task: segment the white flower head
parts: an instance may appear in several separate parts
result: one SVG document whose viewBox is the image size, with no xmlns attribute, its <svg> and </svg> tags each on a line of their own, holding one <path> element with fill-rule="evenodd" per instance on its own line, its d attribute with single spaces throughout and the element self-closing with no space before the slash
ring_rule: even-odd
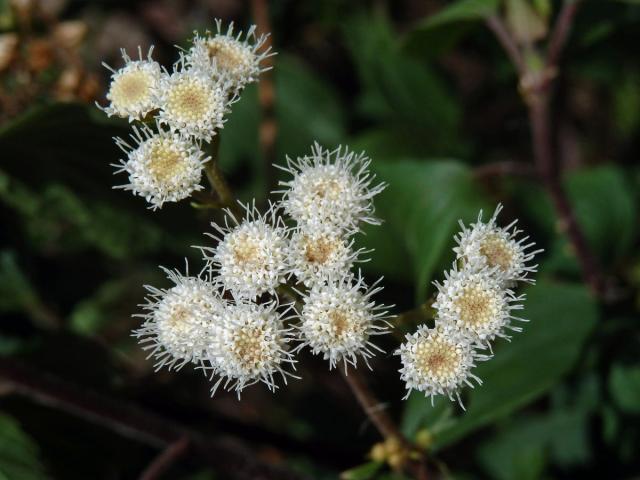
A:
<svg viewBox="0 0 640 480">
<path fill-rule="evenodd" d="M 317 228 L 315 229 L 297 229 L 291 236 L 288 252 L 288 261 L 291 273 L 301 282 L 308 287 L 324 282 L 330 278 L 340 278 L 347 275 L 360 254 L 364 252 L 363 248 L 356 251 L 352 249 L 354 241 L 347 239 L 342 233 L 330 228 Z"/>
<path fill-rule="evenodd" d="M 236 296 L 252 299 L 267 292 L 274 293 L 277 287 L 285 281 L 287 270 L 286 254 L 288 246 L 287 230 L 275 207 L 271 205 L 265 214 L 261 215 L 257 209 L 254 201 L 252 205 L 243 206 L 246 212 L 243 221 L 238 221 L 232 213 L 228 210 L 224 227 L 212 223 L 219 235 L 209 235 L 218 241 L 216 248 L 201 247 L 204 252 L 210 252 L 214 255 L 208 257 L 218 274 L 222 284 Z"/>
<path fill-rule="evenodd" d="M 383 289 L 375 284 L 368 289 L 360 275 L 355 279 L 350 274 L 336 281 L 331 280 L 326 284 L 315 284 L 303 299 L 303 305 L 298 328 L 301 343 L 297 349 L 308 346 L 314 354 L 321 354 L 329 363 L 330 369 L 336 367 L 337 363 L 342 361 L 346 372 L 348 363 L 355 367 L 359 356 L 369 366 L 368 359 L 375 355 L 375 351 L 384 352 L 370 341 L 372 336 L 388 333 L 387 306 L 375 304 L 371 297 Z"/>
<path fill-rule="evenodd" d="M 275 377 L 279 375 L 286 385 L 288 377 L 298 378 L 284 368 L 290 367 L 295 371 L 295 361 L 287 345 L 293 340 L 292 329 L 284 327 L 285 315 L 292 307 L 287 308 L 284 312 L 279 312 L 277 302 L 258 304 L 246 301 L 239 301 L 234 304 L 228 305 L 212 339 L 213 345 L 209 359 L 213 371 L 212 376 L 216 375 L 220 377 L 212 389 L 212 396 L 222 384 L 226 390 L 234 390 L 239 394 L 246 387 L 258 382 L 264 382 L 272 392 L 277 388 Z"/>
<path fill-rule="evenodd" d="M 102 64 L 112 72 L 110 86 L 106 97 L 110 104 L 105 107 L 97 106 L 110 116 L 115 115 L 120 117 L 127 118 L 131 121 L 144 118 L 146 114 L 157 108 L 156 98 L 161 75 L 161 69 L 159 64 L 152 60 L 153 47 L 150 48 L 146 59 L 143 59 L 141 48 L 138 47 L 139 60 L 132 60 L 122 48 L 121 52 L 125 65 L 116 71 L 105 63 Z"/>
<path fill-rule="evenodd" d="M 495 221 L 503 206 L 499 204 L 494 213 L 487 223 L 482 223 L 482 210 L 480 212 L 476 223 L 472 223 L 468 228 L 461 222 L 462 231 L 455 236 L 457 245 L 454 249 L 458 259 L 471 268 L 478 270 L 486 267 L 495 269 L 495 276 L 508 285 L 516 281 L 524 281 L 530 283 L 535 283 L 527 274 L 536 272 L 537 266 L 529 264 L 536 254 L 543 250 L 530 251 L 535 244 L 534 242 L 526 243 L 529 237 L 517 238 L 521 231 L 515 228 L 517 220 L 505 227 L 499 227 Z"/>
<path fill-rule="evenodd" d="M 165 366 L 177 370 L 191 362 L 203 365 L 208 356 L 209 344 L 214 326 L 218 323 L 225 308 L 225 302 L 219 295 L 215 286 L 208 278 L 196 277 L 181 274 L 177 271 L 165 270 L 168 278 L 176 285 L 168 289 L 160 289 L 150 286 L 145 287 L 151 294 L 146 298 L 147 303 L 141 306 L 147 313 L 135 315 L 144 319 L 143 325 L 133 332 L 145 350 L 150 350 L 149 357 L 156 357 L 156 371 Z"/>
<path fill-rule="evenodd" d="M 221 19 L 216 19 L 216 32 L 207 32 L 203 37 L 196 33 L 193 39 L 193 45 L 185 55 L 185 62 L 189 67 L 206 71 L 215 79 L 223 79 L 230 82 L 232 89 L 236 91 L 241 89 L 247 84 L 257 81 L 260 73 L 270 68 L 263 65 L 265 59 L 273 55 L 271 47 L 263 48 L 268 38 L 268 34 L 257 36 L 255 24 L 251 26 L 244 36 L 241 31 L 234 33 L 234 25 L 232 21 L 224 32 Z"/>
<path fill-rule="evenodd" d="M 299 227 L 312 229 L 321 226 L 330 226 L 343 231 L 356 231 L 361 222 L 380 224 L 379 220 L 373 217 L 374 209 L 372 198 L 386 187 L 383 183 L 371 186 L 376 176 L 367 171 L 371 160 L 362 153 L 357 155 L 346 148 L 339 147 L 333 151 L 325 150 L 316 143 L 312 148 L 312 154 L 293 160 L 287 157 L 287 167 L 278 167 L 294 176 L 291 180 L 279 183 L 286 188 L 279 192 L 283 194 L 282 204 L 287 214 L 297 222 Z"/>
<path fill-rule="evenodd" d="M 406 340 L 395 353 L 401 357 L 402 367 L 399 371 L 408 391 L 406 399 L 413 389 L 422 392 L 433 400 L 436 395 L 443 395 L 452 400 L 456 399 L 463 408 L 459 393 L 460 389 L 466 385 L 474 388 L 472 381 L 481 384 L 481 380 L 471 372 L 477 360 L 486 360 L 490 357 L 476 353 L 468 339 L 453 330 L 441 327 L 430 328 L 422 324 L 415 333 L 406 335 Z"/>
<path fill-rule="evenodd" d="M 216 81 L 204 72 L 197 69 L 185 69 L 185 61 L 182 57 L 176 64 L 173 74 L 164 73 L 161 78 L 157 102 L 160 109 L 158 119 L 161 124 L 166 125 L 173 131 L 179 131 L 183 134 L 208 142 L 224 124 L 224 116 L 229 109 L 230 99 L 227 85 Z"/>
<path fill-rule="evenodd" d="M 467 268 L 460 270 L 454 269 L 445 273 L 445 279 L 442 284 L 436 283 L 438 291 L 433 307 L 436 311 L 440 321 L 458 330 L 472 342 L 480 346 L 490 346 L 490 342 L 497 337 L 510 339 L 505 330 L 522 331 L 520 327 L 511 325 L 511 320 L 526 321 L 512 315 L 512 311 L 522 309 L 522 304 L 514 303 L 523 300 L 524 296 L 515 297 L 512 291 L 504 287 L 493 274 L 493 270 L 485 269 L 478 272 Z"/>
<path fill-rule="evenodd" d="M 153 132 L 148 126 L 139 127 L 134 126 L 131 138 L 133 146 L 120 138 L 116 138 L 116 143 L 128 156 L 115 166 L 119 169 L 115 173 L 126 172 L 129 176 L 129 183 L 116 187 L 131 191 L 136 195 L 144 197 L 153 209 L 160 208 L 166 202 L 175 202 L 188 197 L 193 191 L 197 191 L 203 188 L 200 183 L 204 163 L 209 160 L 196 144 L 182 135 L 162 131 L 159 127 L 157 132 Z"/>
</svg>

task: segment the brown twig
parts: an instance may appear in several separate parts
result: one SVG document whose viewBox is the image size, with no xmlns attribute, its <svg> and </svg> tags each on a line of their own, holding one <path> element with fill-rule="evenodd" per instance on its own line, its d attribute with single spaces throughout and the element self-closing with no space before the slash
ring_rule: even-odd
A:
<svg viewBox="0 0 640 480">
<path fill-rule="evenodd" d="M 417 480 L 428 480 L 428 471 L 425 458 L 422 452 L 418 452 L 398 428 L 396 424 L 386 411 L 384 405 L 375 396 L 368 386 L 366 381 L 358 370 L 354 368 L 348 372 L 344 370 L 340 369 L 341 373 L 367 416 L 382 436 L 386 439 L 397 439 L 402 445 L 406 453 L 414 457 L 409 460 L 405 466 L 406 470 L 412 474 Z"/>
<path fill-rule="evenodd" d="M 384 405 L 376 399 L 358 370 L 352 369 L 348 373 L 340 369 L 348 385 L 367 416 L 384 438 L 395 437 L 402 441 L 404 437 L 395 424 L 395 423 L 384 409 Z"/>
<path fill-rule="evenodd" d="M 508 56 L 516 68 L 521 75 L 525 72 L 525 63 L 521 52 L 516 41 L 500 18 L 496 15 L 490 15 L 484 20 L 489 29 L 493 31 L 497 39 L 503 47 Z"/>
<path fill-rule="evenodd" d="M 273 75 L 273 55 L 264 59 L 263 66 L 267 70 L 262 73 L 258 87 L 259 101 L 262 115 L 259 130 L 259 140 L 265 168 L 265 179 L 267 193 L 275 186 L 275 179 L 273 165 L 276 159 L 276 151 L 277 123 L 275 115 L 275 89 Z M 273 42 L 269 17 L 268 0 L 252 0 L 251 5 L 253 17 L 259 34 L 268 34 L 262 50 L 267 51 L 272 48 Z"/>
<path fill-rule="evenodd" d="M 147 467 L 140 477 L 140 480 L 157 480 L 178 460 L 186 454 L 189 446 L 189 437 L 183 436 L 175 442 L 171 444 L 158 455 Z"/>
<path fill-rule="evenodd" d="M 187 427 L 127 403 L 79 387 L 10 359 L 0 357 L 0 377 L 14 388 L 13 392 L 19 393 L 47 406 L 61 410 L 111 430 L 122 436 L 156 448 L 166 448 L 186 438 L 194 454 L 217 470 L 226 474 L 225 478 L 230 477 L 246 480 L 298 480 L 304 477 L 290 471 L 263 461 L 236 439 L 229 437 L 212 437 L 204 435 Z"/>
<path fill-rule="evenodd" d="M 553 69 L 558 64 L 560 57 L 568 39 L 571 29 L 580 1 L 581 0 L 565 0 L 563 7 L 559 14 L 552 32 L 550 36 L 547 53 L 547 65 Z"/>
<path fill-rule="evenodd" d="M 585 282 L 591 289 L 593 293 L 599 296 L 603 294 L 603 286 L 597 262 L 578 223 L 562 183 L 557 160 L 554 155 L 551 131 L 550 98 L 557 64 L 567 40 L 580 0 L 567 0 L 561 11 L 551 34 L 543 71 L 530 71 L 522 61 L 522 56 L 515 40 L 497 17 L 487 18 L 487 25 L 492 30 L 519 72 L 523 96 L 528 107 L 535 165 L 545 187 L 551 198 L 562 228 L 566 233 L 572 245 L 581 268 Z"/>
</svg>

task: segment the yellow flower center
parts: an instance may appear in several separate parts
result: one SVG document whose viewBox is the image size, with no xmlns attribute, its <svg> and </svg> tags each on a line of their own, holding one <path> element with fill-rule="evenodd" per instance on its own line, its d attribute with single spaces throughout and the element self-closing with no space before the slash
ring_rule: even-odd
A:
<svg viewBox="0 0 640 480">
<path fill-rule="evenodd" d="M 232 39 L 217 37 L 207 40 L 207 50 L 210 58 L 215 58 L 218 67 L 236 76 L 242 76 L 248 74 L 250 71 L 254 55 L 249 48 Z"/>
<path fill-rule="evenodd" d="M 480 246 L 480 253 L 485 257 L 489 267 L 497 267 L 504 271 L 506 271 L 511 265 L 514 259 L 514 253 L 512 245 L 504 238 L 496 234 L 489 234 L 482 242 Z"/>
<path fill-rule="evenodd" d="M 456 299 L 454 303 L 458 310 L 460 318 L 464 324 L 472 328 L 480 328 L 492 322 L 498 313 L 498 306 L 495 297 L 491 291 L 485 289 L 478 285 L 473 285 L 465 288 L 460 296 Z"/>
<path fill-rule="evenodd" d="M 314 264 L 319 264 L 321 265 L 327 262 L 331 255 L 335 250 L 335 242 L 332 242 L 328 237 L 311 238 L 307 237 L 305 247 L 305 257 L 308 262 Z"/>
<path fill-rule="evenodd" d="M 205 85 L 193 78 L 185 77 L 176 81 L 170 88 L 168 92 L 165 109 L 168 114 L 182 121 L 190 123 L 206 120 L 211 101 L 212 91 Z"/>
<path fill-rule="evenodd" d="M 186 167 L 186 159 L 184 155 L 169 138 L 164 138 L 155 140 L 150 147 L 149 152 L 149 172 L 157 182 L 162 184 L 167 183 L 180 176 L 184 171 Z"/>
<path fill-rule="evenodd" d="M 125 109 L 134 107 L 138 104 L 145 102 L 149 99 L 154 81 L 153 75 L 143 70 L 131 70 L 116 77 L 112 82 L 109 91 L 109 97 L 113 106 L 117 109 Z"/>
<path fill-rule="evenodd" d="M 418 343 L 415 348 L 414 357 L 416 368 L 426 376 L 442 381 L 455 377 L 461 361 L 461 354 L 456 350 L 455 345 L 436 335 Z"/>
<path fill-rule="evenodd" d="M 233 351 L 237 358 L 241 361 L 243 366 L 249 370 L 257 369 L 264 360 L 265 354 L 265 346 L 263 340 L 265 333 L 264 328 L 258 327 L 244 327 L 235 336 L 233 346 Z"/>
<path fill-rule="evenodd" d="M 257 241 L 246 233 L 239 233 L 232 241 L 231 250 L 236 261 L 241 264 L 250 265 L 256 265 L 260 263 L 261 257 L 259 250 L 259 245 Z"/>
</svg>

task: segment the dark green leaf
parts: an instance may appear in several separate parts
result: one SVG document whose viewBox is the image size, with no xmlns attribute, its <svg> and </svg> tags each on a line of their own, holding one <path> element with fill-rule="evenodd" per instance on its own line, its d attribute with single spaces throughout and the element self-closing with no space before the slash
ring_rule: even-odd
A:
<svg viewBox="0 0 640 480">
<path fill-rule="evenodd" d="M 362 241 L 366 246 L 372 237 L 371 245 L 384 244 L 377 236 L 386 237 L 384 245 L 396 244 L 395 249 L 387 248 L 384 255 L 384 265 L 395 263 L 396 267 L 404 269 L 406 275 L 412 275 L 415 281 L 417 302 L 423 302 L 434 272 L 443 262 L 446 253 L 453 248 L 452 237 L 457 228 L 459 219 L 468 220 L 477 216 L 479 210 L 484 206 L 482 197 L 468 168 L 453 160 L 400 160 L 392 162 L 376 163 L 374 169 L 380 179 L 390 184 L 375 202 L 378 214 L 384 221 L 383 226 L 369 229 Z M 405 258 L 409 255 L 411 270 L 407 268 Z M 375 257 L 382 258 L 377 251 Z"/>
<path fill-rule="evenodd" d="M 612 370 L 609 379 L 609 388 L 612 396 L 619 407 L 623 410 L 630 413 L 640 413 L 640 366 L 631 366 L 615 365 Z"/>
<path fill-rule="evenodd" d="M 383 463 L 379 462 L 374 462 L 372 461 L 359 466 L 348 470 L 341 473 L 340 478 L 342 480 L 367 480 L 372 479 L 377 472 L 381 469 Z"/>
<path fill-rule="evenodd" d="M 16 420 L 9 416 L 5 415 L 0 415 L 0 477 L 10 480 L 18 479 L 23 480 L 42 480 L 48 477 L 40 461 L 38 449 L 36 445 L 33 441 L 22 429 Z"/>
</svg>

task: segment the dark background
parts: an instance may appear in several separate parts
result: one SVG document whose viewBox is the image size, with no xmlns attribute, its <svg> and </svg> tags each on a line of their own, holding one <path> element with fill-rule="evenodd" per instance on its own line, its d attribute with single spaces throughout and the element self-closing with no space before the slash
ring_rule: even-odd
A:
<svg viewBox="0 0 640 480">
<path fill-rule="evenodd" d="M 220 163 L 238 197 L 263 202 L 276 176 L 270 162 L 307 153 L 315 139 L 329 149 L 342 143 L 369 153 L 377 176 L 391 185 L 375 203 L 384 226 L 367 228 L 357 243 L 377 250 L 364 270 L 369 279 L 385 275 L 382 303 L 395 304 L 394 313 L 412 309 L 434 295 L 432 284 L 450 264 L 457 222 L 504 203 L 503 225 L 515 219 L 543 249 L 537 286 L 526 288 L 525 331 L 510 343 L 499 342 L 495 358 L 477 369 L 486 384 L 464 395 L 467 413 L 448 401 L 431 403 L 417 394 L 404 401 L 394 348 L 417 324 L 407 321 L 381 342 L 388 354 L 378 356 L 368 382 L 410 439 L 430 437 L 427 447 L 434 477 L 515 479 L 634 478 L 639 474 L 640 357 L 640 260 L 638 236 L 640 97 L 640 6 L 637 1 L 591 0 L 581 5 L 555 78 L 550 123 L 553 152 L 574 212 L 596 261 L 604 292 L 596 297 L 584 282 L 578 261 L 543 183 L 534 170 L 527 109 L 516 71 L 481 17 L 500 2 L 483 0 L 346 2 L 282 0 L 267 3 L 276 56 L 274 71 L 260 83 L 274 86 L 273 109 L 261 107 L 257 84 L 246 89 L 221 134 Z M 241 401 L 222 391 L 211 400 L 207 379 L 194 370 L 155 373 L 129 333 L 139 322 L 131 317 L 144 297 L 143 284 L 167 286 L 157 265 L 182 268 L 184 257 L 199 266 L 199 252 L 189 246 L 207 243 L 203 234 L 219 213 L 192 208 L 188 200 L 152 213 L 141 199 L 111 188 L 124 179 L 111 176 L 120 154 L 110 137 L 128 134 L 127 122 L 106 118 L 92 103 L 103 100 L 109 76 L 101 61 L 119 67 L 119 48 L 156 45 L 156 59 L 168 67 L 177 57 L 173 44 L 186 45 L 192 29 L 212 28 L 214 16 L 234 21 L 246 30 L 260 1 L 74 1 L 68 0 L 0 3 L 0 479 L 137 479 L 175 433 L 166 421 L 178 423 L 239 454 L 244 468 L 229 467 L 234 459 L 215 449 L 204 455 L 191 451 L 177 459 L 163 477 L 190 480 L 264 477 L 258 461 L 301 472 L 312 478 L 337 478 L 343 471 L 365 464 L 344 478 L 404 478 L 368 461 L 367 452 L 379 439 L 339 374 L 305 351 L 300 355 L 302 378 L 273 395 L 259 385 L 246 390 Z M 497 6 L 508 27 L 542 52 L 562 1 L 508 1 Z M 261 122 L 277 128 L 275 136 L 259 135 Z"/>
</svg>

